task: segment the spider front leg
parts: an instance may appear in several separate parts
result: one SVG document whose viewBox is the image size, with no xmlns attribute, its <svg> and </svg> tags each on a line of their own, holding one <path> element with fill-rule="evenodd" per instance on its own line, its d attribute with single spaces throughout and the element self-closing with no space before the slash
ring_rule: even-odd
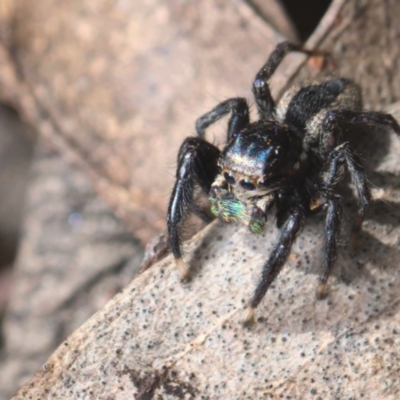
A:
<svg viewBox="0 0 400 400">
<path fill-rule="evenodd" d="M 261 279 L 257 286 L 251 301 L 248 314 L 244 322 L 245 326 L 249 324 L 254 320 L 254 311 L 261 301 L 272 283 L 276 278 L 287 260 L 294 242 L 303 225 L 305 216 L 304 209 L 300 206 L 293 206 L 288 209 L 286 214 L 287 218 L 282 227 L 280 236 L 278 242 L 267 261 L 263 266 Z"/>
<path fill-rule="evenodd" d="M 181 232 L 185 221 L 189 212 L 195 212 L 198 208 L 194 201 L 194 193 L 195 185 L 198 184 L 207 195 L 218 173 L 218 169 L 217 162 L 220 154 L 220 150 L 211 144 L 200 138 L 194 137 L 189 137 L 183 143 L 178 154 L 178 165 L 176 175 L 176 181 L 172 193 L 168 209 L 167 224 L 170 246 L 181 276 L 183 278 L 187 277 L 189 271 L 184 262 L 182 257 L 181 242 Z"/>
<path fill-rule="evenodd" d="M 257 74 L 253 83 L 253 91 L 257 106 L 260 118 L 269 120 L 274 119 L 275 109 L 275 103 L 270 92 L 268 81 L 274 73 L 281 62 L 286 55 L 293 51 L 302 52 L 306 54 L 316 54 L 316 52 L 304 49 L 301 45 L 294 44 L 289 42 L 283 42 L 278 44 L 266 62 Z"/>
</svg>

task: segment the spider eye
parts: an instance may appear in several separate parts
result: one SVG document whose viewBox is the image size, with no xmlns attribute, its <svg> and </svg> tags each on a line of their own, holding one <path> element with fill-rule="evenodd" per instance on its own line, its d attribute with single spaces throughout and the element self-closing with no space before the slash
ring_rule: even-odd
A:
<svg viewBox="0 0 400 400">
<path fill-rule="evenodd" d="M 241 185 L 243 189 L 251 191 L 251 190 L 255 190 L 256 188 L 256 186 L 252 183 L 246 180 L 242 180 L 241 182 L 240 180 L 240 185 Z"/>
<path fill-rule="evenodd" d="M 224 176 L 225 180 L 229 183 L 227 184 L 234 185 L 236 183 L 235 178 L 230 174 L 226 172 L 225 171 Z"/>
</svg>

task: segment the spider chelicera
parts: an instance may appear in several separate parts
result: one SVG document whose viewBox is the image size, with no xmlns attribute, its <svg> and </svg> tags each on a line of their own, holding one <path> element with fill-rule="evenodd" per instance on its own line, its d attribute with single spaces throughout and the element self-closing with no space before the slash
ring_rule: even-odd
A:
<svg viewBox="0 0 400 400">
<path fill-rule="evenodd" d="M 275 104 L 267 82 L 287 53 L 296 51 L 313 54 L 297 45 L 285 41 L 277 46 L 256 76 L 252 85 L 259 116 L 259 121 L 250 122 L 248 104 L 245 98 L 234 98 L 225 100 L 196 121 L 197 137 L 187 137 L 179 150 L 176 178 L 168 209 L 168 232 L 171 249 L 182 278 L 189 272 L 182 258 L 181 233 L 183 225 L 189 213 L 194 213 L 206 220 L 208 215 L 196 204 L 194 193 L 197 185 L 209 196 L 212 213 L 224 222 L 243 221 L 253 233 L 261 233 L 267 220 L 266 214 L 271 207 L 275 206 L 277 223 L 280 233 L 279 240 L 262 268 L 261 277 L 250 302 L 247 323 L 252 320 L 254 311 L 281 270 L 287 260 L 296 237 L 304 225 L 305 217 L 311 213 L 321 210 L 325 210 L 325 260 L 317 289 L 317 297 L 325 296 L 325 285 L 332 271 L 337 254 L 337 245 L 342 217 L 342 198 L 337 191 L 337 185 L 344 178 L 346 168 L 357 191 L 359 203 L 358 215 L 354 225 L 354 233 L 360 230 L 366 209 L 371 200 L 371 194 L 365 173 L 358 156 L 347 141 L 344 133 L 354 125 L 369 126 L 381 125 L 391 128 L 400 136 L 400 126 L 391 115 L 380 112 L 363 111 L 360 87 L 349 79 L 341 78 L 329 80 L 318 84 L 293 86 Z M 221 150 L 205 140 L 205 129 L 222 117 L 231 112 L 227 132 L 227 145 Z"/>
</svg>

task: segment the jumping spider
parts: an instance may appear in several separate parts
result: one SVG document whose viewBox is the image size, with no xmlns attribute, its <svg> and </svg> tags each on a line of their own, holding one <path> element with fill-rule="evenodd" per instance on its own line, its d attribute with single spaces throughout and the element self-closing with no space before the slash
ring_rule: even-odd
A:
<svg viewBox="0 0 400 400">
<path fill-rule="evenodd" d="M 225 100 L 196 121 L 197 137 L 187 137 L 179 150 L 176 178 L 168 209 L 168 230 L 171 249 L 182 278 L 189 272 L 182 259 L 180 234 L 188 213 L 192 212 L 206 220 L 206 215 L 195 202 L 194 192 L 197 184 L 209 196 L 212 213 L 224 222 L 243 221 L 253 233 L 261 233 L 267 220 L 266 214 L 271 207 L 275 205 L 277 225 L 281 232 L 277 244 L 263 266 L 261 277 L 251 300 L 247 322 L 252 320 L 254 311 L 285 264 L 297 235 L 303 227 L 306 216 L 320 210 L 325 210 L 325 260 L 317 291 L 319 298 L 325 294 L 325 285 L 332 271 L 337 254 L 337 243 L 342 217 L 342 197 L 337 192 L 337 185 L 343 178 L 347 170 L 356 189 L 359 201 L 358 213 L 353 232 L 359 231 L 363 222 L 365 211 L 371 200 L 371 194 L 365 173 L 358 156 L 346 140 L 345 131 L 355 125 L 380 125 L 392 128 L 400 136 L 400 126 L 390 114 L 362 111 L 361 88 L 351 80 L 342 78 L 329 80 L 322 83 L 291 87 L 275 105 L 267 83 L 284 57 L 291 51 L 314 53 L 289 42 L 283 42 L 277 46 L 256 76 L 252 86 L 259 115 L 259 121 L 250 122 L 248 105 L 244 97 Z M 226 146 L 221 150 L 205 140 L 205 129 L 230 112 Z"/>
</svg>

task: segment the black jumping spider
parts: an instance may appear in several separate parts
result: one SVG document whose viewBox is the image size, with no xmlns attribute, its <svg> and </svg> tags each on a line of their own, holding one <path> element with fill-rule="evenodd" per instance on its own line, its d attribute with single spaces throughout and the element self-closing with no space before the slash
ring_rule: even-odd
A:
<svg viewBox="0 0 400 400">
<path fill-rule="evenodd" d="M 276 105 L 271 95 L 267 82 L 286 54 L 292 51 L 313 53 L 287 42 L 278 45 L 252 83 L 260 120 L 250 123 L 248 104 L 244 98 L 231 98 L 219 104 L 196 122 L 197 137 L 187 137 L 179 150 L 176 178 L 168 209 L 168 229 L 170 245 L 181 275 L 185 276 L 188 272 L 182 258 L 180 233 L 185 220 L 190 211 L 205 219 L 206 215 L 194 201 L 194 192 L 196 185 L 209 195 L 212 213 L 224 222 L 242 221 L 247 224 L 251 232 L 258 233 L 265 227 L 267 211 L 274 205 L 276 209 L 277 225 L 281 230 L 278 242 L 263 267 L 261 277 L 251 300 L 247 322 L 252 319 L 253 313 L 287 260 L 295 239 L 302 227 L 306 216 L 321 209 L 326 211 L 325 232 L 325 262 L 317 291 L 317 296 L 323 296 L 326 282 L 332 271 L 337 253 L 337 242 L 342 216 L 342 198 L 337 192 L 336 188 L 347 168 L 358 195 L 359 209 L 354 231 L 360 230 L 366 209 L 371 200 L 371 195 L 364 170 L 357 155 L 342 134 L 353 125 L 381 125 L 389 127 L 400 136 L 400 126 L 390 114 L 362 111 L 361 89 L 352 80 L 340 78 L 317 84 L 296 86 L 288 90 Z M 221 150 L 205 140 L 205 129 L 230 112 L 226 146 Z"/>
</svg>

